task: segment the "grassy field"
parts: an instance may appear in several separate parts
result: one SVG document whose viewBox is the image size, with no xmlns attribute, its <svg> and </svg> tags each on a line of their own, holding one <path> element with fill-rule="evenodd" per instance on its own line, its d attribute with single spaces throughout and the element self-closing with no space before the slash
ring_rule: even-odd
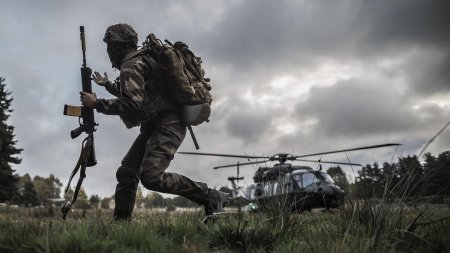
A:
<svg viewBox="0 0 450 253">
<path fill-rule="evenodd" d="M 424 204 L 414 207 L 398 203 L 378 201 L 349 201 L 339 210 L 332 212 L 322 212 L 318 210 L 297 214 L 289 214 L 272 210 L 262 213 L 232 215 L 219 219 L 216 223 L 205 225 L 201 223 L 202 215 L 201 211 L 181 212 L 159 212 L 149 211 L 137 212 L 131 222 L 116 222 L 112 220 L 110 212 L 92 210 L 85 213 L 71 213 L 67 220 L 62 220 L 58 210 L 15 209 L 9 208 L 0 209 L 0 252 L 450 252 L 450 225 L 448 205 Z"/>
</svg>

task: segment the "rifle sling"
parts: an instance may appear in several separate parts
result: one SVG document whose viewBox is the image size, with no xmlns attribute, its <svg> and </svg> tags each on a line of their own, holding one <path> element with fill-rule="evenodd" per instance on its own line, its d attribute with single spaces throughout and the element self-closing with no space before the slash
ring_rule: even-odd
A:
<svg viewBox="0 0 450 253">
<path fill-rule="evenodd" d="M 70 189 L 70 185 L 73 178 L 77 173 L 80 169 L 80 177 L 77 183 L 72 200 L 72 201 L 68 200 L 62 205 L 61 211 L 63 215 L 64 220 L 71 207 L 75 202 L 77 198 L 83 181 L 86 176 L 86 165 L 89 158 L 90 152 L 92 148 L 92 139 L 93 135 L 89 134 L 85 139 L 82 144 L 82 148 L 80 154 L 80 156 L 76 165 L 70 176 L 69 181 L 64 193 L 67 194 L 68 190 Z"/>
</svg>

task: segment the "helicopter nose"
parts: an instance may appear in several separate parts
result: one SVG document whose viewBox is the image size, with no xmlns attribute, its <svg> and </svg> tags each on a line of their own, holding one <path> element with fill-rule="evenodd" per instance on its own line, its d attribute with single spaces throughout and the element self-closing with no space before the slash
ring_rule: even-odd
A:
<svg viewBox="0 0 450 253">
<path fill-rule="evenodd" d="M 340 195 L 345 195 L 345 193 L 339 186 L 335 185 L 331 186 L 331 187 L 333 190 L 335 194 Z"/>
<path fill-rule="evenodd" d="M 334 195 L 335 193 L 335 191 L 331 185 L 321 185 L 318 189 L 317 191 L 327 195 Z"/>
</svg>

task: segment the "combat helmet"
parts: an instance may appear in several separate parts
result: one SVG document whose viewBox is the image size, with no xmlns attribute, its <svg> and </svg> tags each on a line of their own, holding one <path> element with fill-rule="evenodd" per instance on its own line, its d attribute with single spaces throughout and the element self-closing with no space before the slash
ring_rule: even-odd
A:
<svg viewBox="0 0 450 253">
<path fill-rule="evenodd" d="M 124 23 L 120 23 L 122 24 L 115 24 L 108 27 L 105 33 L 103 40 L 106 43 L 110 42 L 127 43 L 132 43 L 136 45 L 137 45 L 138 39 L 138 35 L 134 29 L 129 25 Z"/>
</svg>

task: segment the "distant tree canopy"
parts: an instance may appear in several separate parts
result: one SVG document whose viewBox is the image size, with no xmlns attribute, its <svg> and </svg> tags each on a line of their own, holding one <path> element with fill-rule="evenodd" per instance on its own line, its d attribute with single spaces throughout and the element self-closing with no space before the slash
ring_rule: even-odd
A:
<svg viewBox="0 0 450 253">
<path fill-rule="evenodd" d="M 425 163 L 423 168 L 427 173 L 425 180 L 427 184 L 423 188 L 423 194 L 426 195 L 438 194 L 443 195 L 450 195 L 450 151 L 448 151 L 440 154 L 439 156 L 435 157 L 430 154 L 429 153 L 425 154 Z"/>
<path fill-rule="evenodd" d="M 13 99 L 10 92 L 6 89 L 5 79 L 0 76 L 0 202 L 15 201 L 16 195 L 18 188 L 18 184 L 19 180 L 18 176 L 13 174 L 14 172 L 10 164 L 20 164 L 21 159 L 17 157 L 23 150 L 16 148 L 17 141 L 14 138 L 14 127 L 8 124 L 7 121 L 11 115 L 12 110 L 11 105 Z"/>
<path fill-rule="evenodd" d="M 18 203 L 23 205 L 26 206 L 35 206 L 39 204 L 38 196 L 33 182 L 29 174 L 28 173 L 23 176 L 20 177 L 19 184 L 19 193 L 20 199 L 19 197 Z"/>
<path fill-rule="evenodd" d="M 94 208 L 98 208 L 99 204 L 101 200 L 99 196 L 97 194 L 95 195 L 91 195 L 91 197 L 89 199 L 89 204 Z"/>
<path fill-rule="evenodd" d="M 100 205 L 102 209 L 109 209 L 110 207 L 110 203 L 112 199 L 113 198 L 111 198 L 106 197 L 102 199 Z"/>
<path fill-rule="evenodd" d="M 191 201 L 184 197 L 180 196 L 176 196 L 169 202 L 173 205 L 179 207 L 198 207 L 199 205 L 194 202 Z"/>
<path fill-rule="evenodd" d="M 58 178 L 57 178 L 52 174 L 50 174 L 50 176 L 46 178 L 39 176 L 35 176 L 33 179 L 34 186 L 36 190 L 38 198 L 39 203 L 42 204 L 46 203 L 47 200 L 53 198 L 60 198 L 62 184 Z"/>
<path fill-rule="evenodd" d="M 88 197 L 83 187 L 81 187 L 78 194 L 77 199 L 73 206 L 74 208 L 83 209 L 90 209 L 91 207 L 91 206 L 88 201 Z"/>
<path fill-rule="evenodd" d="M 340 166 L 335 166 L 337 167 L 330 167 L 327 171 L 327 172 L 332 178 L 336 185 L 337 185 L 342 189 L 345 191 L 348 191 L 349 185 L 349 183 L 346 176 L 344 172 Z"/>
<path fill-rule="evenodd" d="M 160 194 L 156 192 L 149 192 L 144 199 L 144 207 L 147 208 L 155 208 L 171 206 L 172 205 L 178 207 L 198 207 L 199 205 L 191 201 L 186 198 L 181 196 L 177 196 L 173 198 L 165 198 Z"/>
<path fill-rule="evenodd" d="M 15 202 L 23 206 L 33 206 L 47 204 L 49 199 L 60 198 L 61 188 L 62 184 L 60 183 L 59 179 L 52 174 L 46 178 L 39 176 L 35 176 L 32 180 L 28 173 L 19 178 L 17 197 Z"/>
<path fill-rule="evenodd" d="M 163 207 L 164 205 L 165 200 L 163 196 L 160 194 L 156 192 L 149 192 L 146 196 L 144 202 L 144 206 L 147 208 L 159 207 Z"/>
<path fill-rule="evenodd" d="M 421 196 L 450 195 L 450 151 L 446 151 L 435 157 L 429 153 L 425 154 L 425 161 L 422 165 L 416 156 L 401 157 L 397 163 L 385 163 L 380 167 L 376 162 L 372 165 L 368 164 L 359 171 L 356 180 L 355 187 L 361 197 L 379 197 L 389 195 L 393 195 L 406 197 Z"/>
</svg>

